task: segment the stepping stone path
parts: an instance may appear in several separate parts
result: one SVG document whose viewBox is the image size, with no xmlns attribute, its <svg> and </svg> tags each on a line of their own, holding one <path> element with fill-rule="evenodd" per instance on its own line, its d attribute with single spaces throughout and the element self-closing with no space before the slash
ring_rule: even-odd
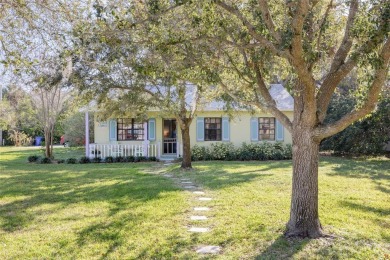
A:
<svg viewBox="0 0 390 260">
<path fill-rule="evenodd" d="M 208 245 L 206 246 L 201 246 L 196 249 L 197 254 L 219 254 L 221 251 L 221 247 L 217 246 Z M 206 227 L 192 227 L 187 231 L 192 232 L 204 233 L 210 231 L 210 229 Z M 201 221 L 208 220 L 208 216 L 192 215 L 194 216 L 190 216 L 190 220 L 195 221 Z M 192 209 L 196 212 L 203 211 L 208 211 L 212 210 L 208 207 L 195 207 Z M 198 197 L 197 200 L 200 201 L 210 201 L 213 199 L 209 197 Z M 199 190 L 191 192 L 195 195 L 205 195 L 205 192 L 200 190 Z"/>
<path fill-rule="evenodd" d="M 206 197 L 202 197 L 198 199 L 201 201 L 210 201 L 213 199 L 211 198 Z"/>
<path fill-rule="evenodd" d="M 192 194 L 196 196 L 199 195 L 206 195 L 206 193 L 197 187 L 199 186 L 194 185 L 190 178 L 182 178 L 178 179 L 171 174 L 164 174 L 163 177 L 171 178 L 177 181 L 181 187 L 187 190 L 193 190 Z M 220 246 L 208 245 L 199 246 L 195 249 L 198 254 L 219 254 L 222 250 Z M 187 232 L 198 233 L 205 233 L 210 231 L 209 227 L 190 226 Z M 190 216 L 190 221 L 204 221 L 210 219 L 206 216 L 202 215 L 194 215 Z M 208 207 L 201 207 L 195 206 L 192 210 L 196 212 L 209 211 L 212 209 Z M 197 197 L 197 201 L 206 202 L 213 200 L 209 197 Z M 165 163 L 164 166 L 172 165 L 172 163 Z"/>
<path fill-rule="evenodd" d="M 173 165 L 173 163 L 165 163 L 162 165 L 167 166 Z"/>
<path fill-rule="evenodd" d="M 208 211 L 211 209 L 207 207 L 196 207 L 195 206 L 194 211 Z"/>
<path fill-rule="evenodd" d="M 195 191 L 192 193 L 199 195 L 203 195 L 206 193 L 202 191 Z"/>
<path fill-rule="evenodd" d="M 202 233 L 208 232 L 209 230 L 209 228 L 197 227 L 192 227 L 188 230 L 191 232 Z"/>
<path fill-rule="evenodd" d="M 193 220 L 206 220 L 209 219 L 205 216 L 191 216 L 190 219 Z"/>
<path fill-rule="evenodd" d="M 194 189 L 198 187 L 192 185 L 188 185 L 183 187 L 185 188 L 183 189 Z"/>
<path fill-rule="evenodd" d="M 199 247 L 196 251 L 197 253 L 202 254 L 218 254 L 221 250 L 222 249 L 218 246 L 202 246 L 204 247 Z"/>
</svg>

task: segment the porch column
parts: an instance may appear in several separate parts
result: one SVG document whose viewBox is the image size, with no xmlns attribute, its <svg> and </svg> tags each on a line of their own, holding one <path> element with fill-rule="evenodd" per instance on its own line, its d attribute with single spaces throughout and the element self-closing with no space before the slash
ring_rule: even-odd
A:
<svg viewBox="0 0 390 260">
<path fill-rule="evenodd" d="M 85 113 L 85 149 L 86 157 L 90 158 L 89 157 L 90 155 L 89 138 L 89 116 L 88 109 Z"/>
<path fill-rule="evenodd" d="M 148 123 L 146 122 L 143 123 L 144 133 L 144 139 L 143 146 L 144 156 L 149 157 L 149 153 L 148 149 L 149 145 L 148 134 Z"/>
</svg>

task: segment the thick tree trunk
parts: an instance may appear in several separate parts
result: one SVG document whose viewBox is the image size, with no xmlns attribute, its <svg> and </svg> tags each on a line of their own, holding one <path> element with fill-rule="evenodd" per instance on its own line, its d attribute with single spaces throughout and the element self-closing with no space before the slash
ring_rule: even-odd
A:
<svg viewBox="0 0 390 260">
<path fill-rule="evenodd" d="M 192 168 L 191 157 L 190 135 L 189 130 L 189 126 L 186 125 L 186 126 L 181 127 L 182 138 L 183 146 L 183 158 L 181 166 L 181 168 L 186 169 L 190 169 Z"/>
<path fill-rule="evenodd" d="M 292 192 L 290 216 L 290 219 L 287 226 L 286 236 L 294 236 L 316 238 L 323 235 L 318 212 L 318 174 L 319 152 L 319 142 L 312 139 L 311 129 L 303 129 L 298 126 L 293 130 L 293 169 Z"/>
</svg>

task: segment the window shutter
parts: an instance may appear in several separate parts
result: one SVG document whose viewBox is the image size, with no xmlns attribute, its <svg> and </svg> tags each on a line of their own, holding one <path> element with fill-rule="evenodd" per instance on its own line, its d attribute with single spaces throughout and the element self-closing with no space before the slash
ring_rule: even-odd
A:
<svg viewBox="0 0 390 260">
<path fill-rule="evenodd" d="M 205 134 L 204 125 L 204 118 L 202 117 L 198 117 L 197 120 L 196 125 L 197 141 L 204 141 L 204 132 Z"/>
<path fill-rule="evenodd" d="M 258 118 L 252 117 L 250 121 L 250 135 L 251 141 L 258 141 L 259 139 L 259 135 L 258 130 L 259 132 L 259 123 Z"/>
<path fill-rule="evenodd" d="M 276 141 L 283 141 L 284 139 L 284 128 L 282 124 L 277 120 L 276 121 Z"/>
<path fill-rule="evenodd" d="M 111 119 L 110 121 L 109 119 L 109 141 L 117 141 L 117 121 L 115 119 Z"/>
<path fill-rule="evenodd" d="M 230 140 L 230 130 L 229 117 L 223 117 L 222 120 L 222 141 L 224 141 L 229 142 Z"/>
<path fill-rule="evenodd" d="M 150 118 L 152 119 L 149 119 L 148 124 L 148 140 L 151 141 L 155 141 L 156 139 L 156 120 L 154 118 Z"/>
</svg>

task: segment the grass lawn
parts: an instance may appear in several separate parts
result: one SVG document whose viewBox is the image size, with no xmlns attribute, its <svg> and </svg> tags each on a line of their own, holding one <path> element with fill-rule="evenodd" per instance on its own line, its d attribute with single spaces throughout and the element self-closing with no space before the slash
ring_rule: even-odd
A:
<svg viewBox="0 0 390 260">
<path fill-rule="evenodd" d="M 35 148 L 10 148 L 0 147 L 0 259 L 52 258 L 101 259 L 195 259 L 200 258 L 241 259 L 390 259 L 390 159 L 355 160 L 329 157 L 321 157 L 319 194 L 320 218 L 326 232 L 334 237 L 314 240 L 288 239 L 283 238 L 284 226 L 288 219 L 291 188 L 291 162 L 206 162 L 194 163 L 195 171 L 182 172 L 177 165 L 166 167 L 159 163 L 115 164 L 60 164 L 44 165 L 27 163 L 27 156 L 42 153 Z M 179 177 L 185 177 L 200 185 L 212 201 L 197 201 L 195 195 L 180 188 L 173 179 L 163 177 L 164 172 Z M 212 209 L 206 213 L 208 220 L 195 223 L 188 219 L 194 206 L 208 206 Z M 199 256 L 193 250 L 200 245 L 218 245 L 222 247 L 221 254 L 214 256 Z M 57 158 L 81 157 L 84 151 L 73 148 L 56 148 L 55 153 Z M 211 232 L 200 234 L 187 232 L 189 226 L 206 226 L 211 228 Z"/>
</svg>

